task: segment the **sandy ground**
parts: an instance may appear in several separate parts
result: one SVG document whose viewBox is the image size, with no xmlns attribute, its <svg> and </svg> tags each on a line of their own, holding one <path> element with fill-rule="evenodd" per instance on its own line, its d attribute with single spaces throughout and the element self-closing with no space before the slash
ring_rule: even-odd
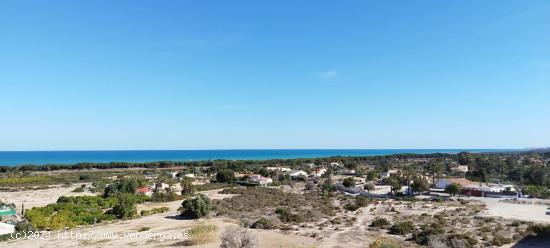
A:
<svg viewBox="0 0 550 248">
<path fill-rule="evenodd" d="M 68 230 L 67 237 L 62 233 L 52 232 L 50 237 L 45 240 L 18 240 L 5 243 L 0 243 L 0 247 L 16 247 L 21 248 L 46 247 L 54 247 L 58 248 L 71 247 L 163 247 L 182 246 L 182 240 L 178 239 L 186 229 L 200 221 L 179 219 L 177 209 L 181 206 L 181 201 L 163 203 L 146 203 L 138 206 L 138 211 L 158 207 L 168 207 L 170 212 L 130 220 L 98 225 L 79 229 Z M 375 216 L 383 216 L 385 212 L 369 211 L 372 206 L 353 213 L 356 220 L 353 225 L 336 230 L 319 230 L 314 226 L 307 228 L 301 228 L 297 231 L 263 230 L 249 230 L 252 234 L 258 237 L 260 247 L 272 248 L 279 247 L 321 247 L 326 248 L 355 247 L 364 247 L 380 236 L 387 236 L 383 233 L 372 233 L 367 231 L 368 225 Z M 492 216 L 498 216 L 506 218 L 550 223 L 550 215 L 546 214 L 547 206 L 504 203 L 498 198 L 476 198 L 472 197 L 463 199 L 481 201 L 487 206 L 487 210 L 482 212 L 483 215 Z M 56 201 L 59 196 L 90 195 L 92 193 L 75 193 L 71 192 L 76 186 L 66 188 L 58 186 L 54 188 L 44 190 L 13 192 L 0 192 L 0 197 L 15 203 L 20 207 L 21 203 L 25 203 L 25 208 L 36 206 L 43 206 Z M 220 235 L 229 227 L 238 225 L 237 220 L 222 218 L 213 218 L 206 220 L 199 220 L 211 222 L 220 227 L 215 242 L 196 247 L 220 247 Z M 521 248 L 540 247 L 546 247 L 547 243 L 543 244 L 530 242 L 521 242 L 517 244 L 512 244 L 504 247 L 517 247 Z M 220 199 L 233 196 L 228 194 L 219 194 L 220 189 L 201 192 L 213 199 Z M 426 211 L 423 207 L 416 207 L 404 210 L 403 214 L 420 214 Z M 390 188 L 378 186 L 373 193 L 387 193 Z M 82 236 L 78 239 L 74 236 L 70 238 L 70 231 L 88 236 L 89 240 Z M 175 238 L 163 240 L 160 236 L 168 234 Z M 315 232 L 322 232 L 315 238 L 309 234 Z M 144 238 L 143 235 L 158 235 L 154 238 Z M 138 232 L 141 227 L 151 228 L 146 231 Z M 298 190 L 295 188 L 287 188 L 283 190 L 291 191 Z M 439 210 L 429 208 L 432 213 Z M 320 235 L 324 239 L 319 239 Z"/>
<path fill-rule="evenodd" d="M 51 203 L 55 203 L 59 197 L 63 195 L 66 196 L 91 195 L 95 195 L 94 193 L 88 192 L 82 192 L 76 193 L 72 192 L 76 187 L 80 187 L 81 184 L 76 184 L 70 187 L 66 187 L 59 185 L 53 186 L 52 188 L 46 189 L 27 191 L 5 192 L 0 192 L 0 200 L 10 203 L 14 203 L 16 206 L 19 213 L 23 204 L 26 209 L 39 206 L 43 206 L 47 205 Z"/>
<path fill-rule="evenodd" d="M 237 226 L 238 224 L 235 220 L 220 218 L 215 218 L 204 220 L 187 220 L 179 218 L 177 210 L 181 204 L 181 201 L 175 201 L 164 203 L 147 203 L 139 206 L 138 209 L 145 209 L 162 206 L 170 207 L 170 211 L 166 213 L 148 216 L 136 219 L 106 224 L 102 224 L 90 227 L 68 230 L 66 234 L 63 232 L 51 232 L 50 237 L 45 237 L 45 240 L 17 240 L 6 243 L 0 243 L 0 247 L 32 248 L 37 247 L 43 248 L 52 247 L 60 248 L 77 247 L 163 247 L 182 246 L 182 240 L 177 238 L 182 236 L 186 229 L 199 222 L 211 222 L 219 227 L 218 235 L 214 242 L 200 246 L 192 246 L 195 247 L 219 247 L 221 242 L 220 237 L 224 230 L 231 226 Z M 268 248 L 285 247 L 318 247 L 318 241 L 312 238 L 270 230 L 249 230 L 253 235 L 257 236 L 260 246 Z M 218 190 L 200 192 L 214 199 L 220 199 L 233 196 L 229 194 L 218 194 Z M 175 239 L 162 239 L 161 236 L 170 234 Z M 149 227 L 148 231 L 138 232 L 141 227 Z M 154 238 L 140 237 L 145 235 L 158 235 Z M 76 233 L 80 234 L 80 239 L 77 239 Z M 71 230 L 74 234 L 71 237 Z"/>
<path fill-rule="evenodd" d="M 508 219 L 513 219 L 545 223 L 550 223 L 550 215 L 547 213 L 550 213 L 547 206 L 541 205 L 515 204 L 502 202 L 501 203 L 502 199 L 496 198 L 488 198 L 486 197 L 482 198 L 465 198 L 471 200 L 477 200 L 482 202 L 486 205 L 487 209 L 485 215 L 489 216 L 493 216 L 502 217 Z M 524 199 L 528 201 L 530 199 Z"/>
</svg>

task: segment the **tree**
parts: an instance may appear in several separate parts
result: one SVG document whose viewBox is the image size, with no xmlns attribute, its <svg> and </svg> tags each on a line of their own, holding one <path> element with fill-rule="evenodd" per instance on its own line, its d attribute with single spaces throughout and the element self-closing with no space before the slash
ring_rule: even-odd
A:
<svg viewBox="0 0 550 248">
<path fill-rule="evenodd" d="M 348 187 L 354 187 L 356 185 L 355 182 L 354 178 L 352 177 L 348 177 L 343 180 L 343 186 L 347 188 Z"/>
<path fill-rule="evenodd" d="M 402 186 L 401 182 L 400 182 L 399 178 L 398 178 L 394 176 L 389 176 L 391 177 L 387 178 L 387 183 L 391 188 L 391 193 L 394 194 L 401 190 Z"/>
<path fill-rule="evenodd" d="M 184 200 L 180 209 L 181 211 L 181 216 L 189 218 L 193 218 L 196 219 L 208 215 L 209 212 L 211 208 L 211 203 L 210 199 L 206 196 L 202 194 L 197 195 L 199 196 L 193 198 Z"/>
<path fill-rule="evenodd" d="M 451 195 L 452 196 L 454 196 L 460 193 L 461 189 L 461 185 L 459 184 L 454 183 L 447 185 L 445 188 L 445 192 Z"/>
<path fill-rule="evenodd" d="M 436 183 L 436 176 L 438 180 L 441 174 L 442 174 L 444 170 L 444 166 L 441 160 L 430 160 L 427 165 L 428 168 L 427 169 L 430 174 L 431 174 L 432 178 L 432 185 L 435 185 Z"/>
<path fill-rule="evenodd" d="M 182 195 L 190 195 L 194 194 L 195 190 L 192 183 L 192 179 L 188 177 L 183 177 L 180 184 L 182 189 L 181 192 Z"/>
<path fill-rule="evenodd" d="M 245 229 L 237 226 L 233 226 L 228 228 L 224 233 L 221 238 L 222 242 L 220 246 L 222 248 L 254 248 L 258 247 L 257 237 L 253 235 Z"/>
<path fill-rule="evenodd" d="M 122 194 L 126 193 L 135 194 L 136 190 L 145 183 L 141 180 L 138 180 L 134 178 L 124 178 L 114 182 L 107 187 L 104 192 L 104 198 L 116 196 L 118 194 Z"/>
<path fill-rule="evenodd" d="M 113 207 L 112 212 L 116 217 L 122 219 L 126 218 L 130 218 L 136 215 L 136 206 L 135 202 L 134 195 L 129 193 L 123 193 L 118 196 L 118 203 Z"/>
<path fill-rule="evenodd" d="M 366 180 L 367 179 L 368 181 L 372 181 L 377 179 L 379 175 L 378 172 L 374 171 L 369 171 L 367 174 Z"/>
<path fill-rule="evenodd" d="M 429 190 L 429 184 L 427 180 L 420 178 L 416 178 L 410 186 L 413 191 L 419 193 Z"/>
<path fill-rule="evenodd" d="M 228 169 L 224 169 L 226 170 L 217 171 L 219 172 L 216 175 L 216 181 L 219 182 L 224 182 L 235 181 L 235 176 L 233 171 Z"/>
<path fill-rule="evenodd" d="M 371 183 L 368 183 L 364 185 L 364 190 L 368 191 L 369 193 L 370 191 L 375 189 L 375 185 Z"/>
<path fill-rule="evenodd" d="M 175 181 L 173 175 L 168 171 L 162 171 L 158 177 L 157 180 L 158 183 L 165 183 L 169 185 L 169 188 L 173 188 L 172 187 L 175 183 Z"/>
<path fill-rule="evenodd" d="M 460 165 L 467 165 L 472 163 L 473 162 L 473 158 L 471 153 L 467 152 L 462 152 L 458 153 L 458 161 Z"/>
</svg>

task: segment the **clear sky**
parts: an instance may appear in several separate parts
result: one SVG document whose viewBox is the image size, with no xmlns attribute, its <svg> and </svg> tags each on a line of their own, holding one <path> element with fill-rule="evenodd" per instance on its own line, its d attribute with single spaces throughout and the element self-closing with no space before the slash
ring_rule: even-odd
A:
<svg viewBox="0 0 550 248">
<path fill-rule="evenodd" d="M 256 1 L 38 1 L 0 0 L 0 150 L 168 149 L 279 148 L 517 148 L 550 146 L 550 1 L 477 1 Z"/>
</svg>

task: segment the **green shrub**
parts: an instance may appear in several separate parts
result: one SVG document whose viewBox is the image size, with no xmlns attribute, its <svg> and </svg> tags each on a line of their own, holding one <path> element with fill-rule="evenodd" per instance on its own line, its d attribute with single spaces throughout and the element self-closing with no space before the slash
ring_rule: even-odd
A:
<svg viewBox="0 0 550 248">
<path fill-rule="evenodd" d="M 111 213 L 120 219 L 125 219 L 134 217 L 136 214 L 136 203 L 135 199 L 133 195 L 128 193 L 125 193 L 120 195 L 118 199 L 118 203 L 115 205 L 111 211 Z"/>
<path fill-rule="evenodd" d="M 173 192 L 165 192 L 157 191 L 159 192 L 154 192 L 151 197 L 151 201 L 154 202 L 167 202 L 179 200 L 183 199 L 183 196 L 177 194 Z"/>
<path fill-rule="evenodd" d="M 429 225 L 422 226 L 420 231 L 413 233 L 413 238 L 415 242 L 421 245 L 427 245 L 430 237 L 433 236 L 443 234 L 445 231 L 443 226 L 439 223 L 431 223 L 433 224 Z"/>
<path fill-rule="evenodd" d="M 414 231 L 415 229 L 415 228 L 414 224 L 410 221 L 404 221 L 400 222 L 396 222 L 390 229 L 390 233 L 393 234 L 401 235 L 405 235 Z"/>
<path fill-rule="evenodd" d="M 90 178 L 91 177 L 87 174 L 81 174 L 83 175 L 79 175 L 79 179 L 80 181 L 89 180 Z"/>
<path fill-rule="evenodd" d="M 387 219 L 379 217 L 376 217 L 372 222 L 370 226 L 372 227 L 383 228 L 387 228 L 391 224 Z"/>
<path fill-rule="evenodd" d="M 210 211 L 211 207 L 211 203 L 210 199 L 206 196 L 202 194 L 199 194 L 199 195 L 193 198 L 184 200 L 180 209 L 181 211 L 181 216 L 183 216 L 189 218 L 200 218 L 207 215 Z"/>
<path fill-rule="evenodd" d="M 355 211 L 359 209 L 359 208 L 360 207 L 355 204 L 349 203 L 345 205 L 344 208 L 345 209 L 349 211 L 353 211 L 351 212 Z"/>
</svg>

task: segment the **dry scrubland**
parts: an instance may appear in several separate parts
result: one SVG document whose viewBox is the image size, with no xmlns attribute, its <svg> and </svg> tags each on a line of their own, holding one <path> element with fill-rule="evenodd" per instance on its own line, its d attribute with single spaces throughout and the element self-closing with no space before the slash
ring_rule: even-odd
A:
<svg viewBox="0 0 550 248">
<path fill-rule="evenodd" d="M 181 201 L 158 203 L 146 203 L 138 205 L 138 211 L 162 207 L 167 207 L 170 211 L 140 218 L 75 229 L 79 231 L 101 233 L 118 233 L 121 237 L 125 232 L 144 233 L 168 232 L 174 235 L 186 231 L 192 235 L 191 240 L 146 240 L 142 239 L 96 240 L 62 240 L 54 238 L 48 241 L 23 240 L 0 243 L 0 247 L 129 247 L 133 246 L 148 247 L 166 247 L 192 245 L 194 247 L 220 247 L 220 236 L 230 228 L 237 226 L 246 226 L 257 239 L 261 247 L 365 247 L 382 239 L 386 243 L 391 243 L 399 247 L 419 247 L 427 245 L 434 247 L 511 247 L 517 241 L 528 234 L 530 225 L 527 221 L 516 220 L 527 216 L 513 214 L 527 212 L 533 206 L 547 208 L 545 204 L 514 204 L 495 199 L 480 201 L 475 198 L 446 201 L 426 199 L 404 200 L 387 200 L 348 196 L 337 193 L 322 193 L 318 191 L 305 191 L 303 185 L 298 184 L 293 187 L 261 188 L 238 188 L 205 191 L 201 192 L 213 200 L 213 211 L 209 218 L 198 220 L 186 220 L 179 218 L 177 209 L 181 206 Z M 71 192 L 75 187 L 56 187 L 41 191 L 2 192 L 0 196 L 15 202 L 25 202 L 26 206 L 41 206 L 54 202 L 61 195 L 91 194 Z M 549 244 L 534 240 L 514 247 L 543 247 Z M 504 205 L 502 212 L 495 211 Z M 43 193 L 47 197 L 37 197 Z M 539 220 L 547 221 L 539 216 Z"/>
</svg>

